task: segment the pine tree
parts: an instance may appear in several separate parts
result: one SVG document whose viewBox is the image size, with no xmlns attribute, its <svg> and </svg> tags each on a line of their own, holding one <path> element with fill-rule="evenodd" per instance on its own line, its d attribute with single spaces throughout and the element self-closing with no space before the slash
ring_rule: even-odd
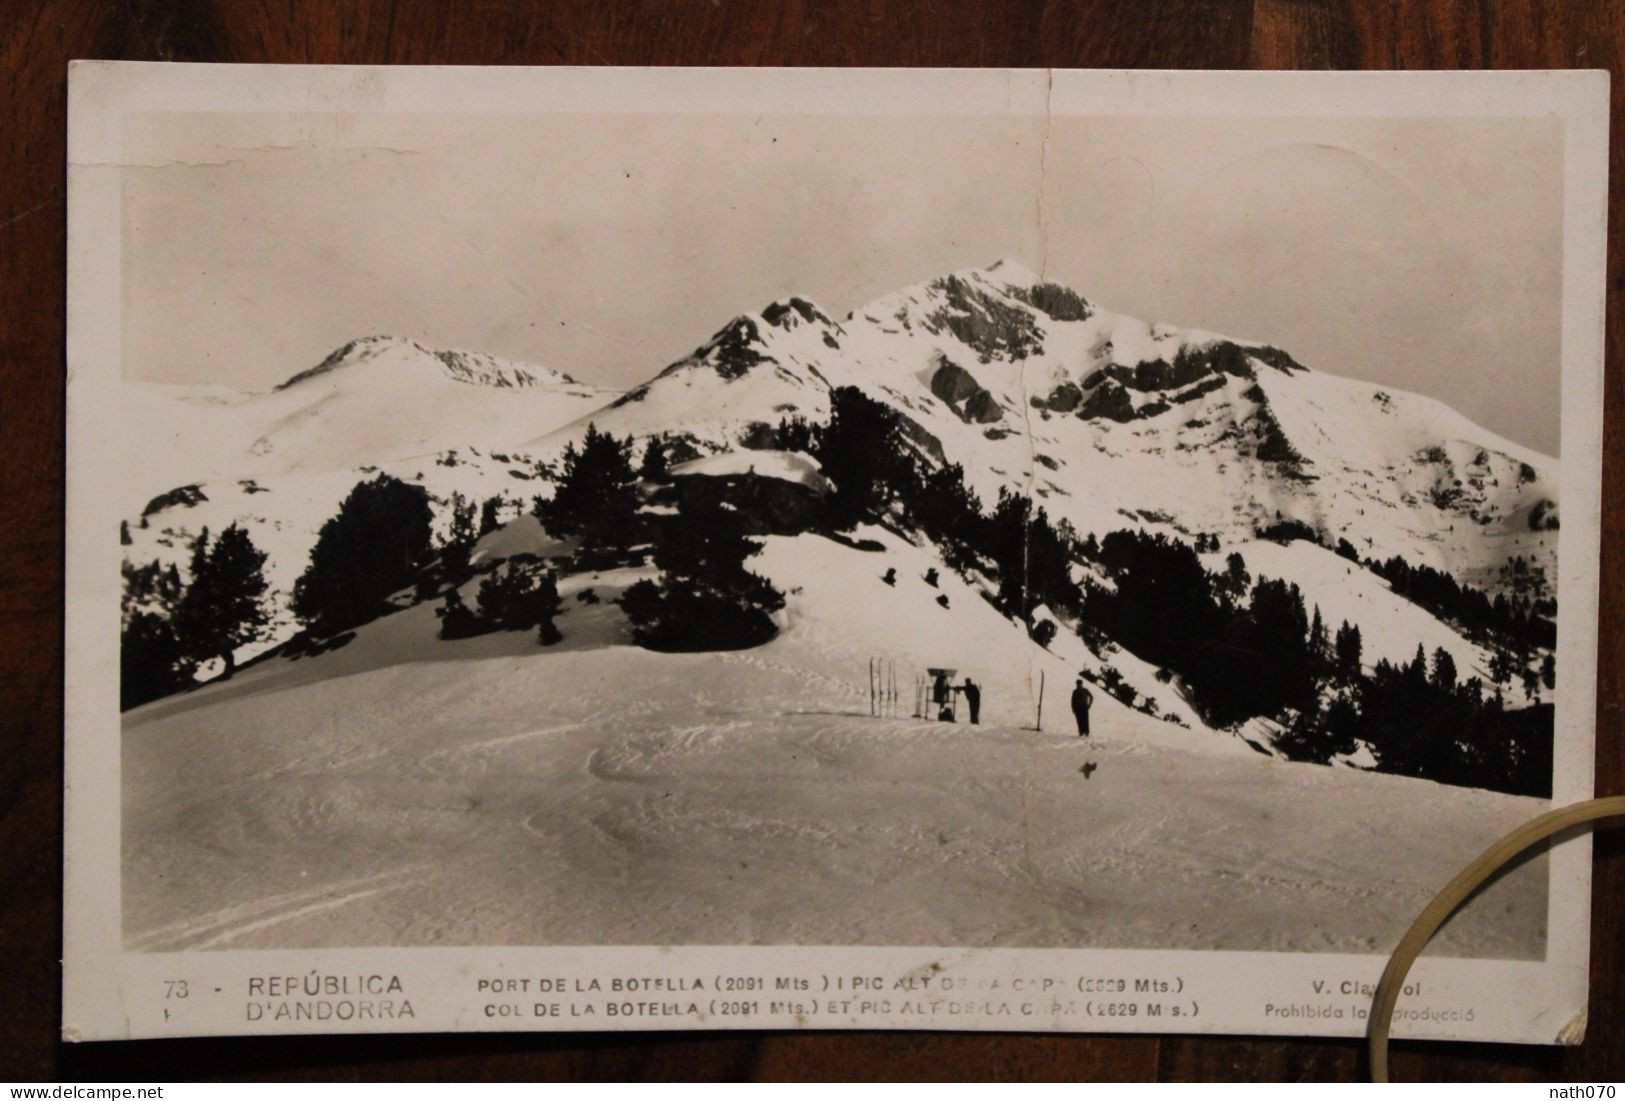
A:
<svg viewBox="0 0 1625 1101">
<path fill-rule="evenodd" d="M 1310 654 L 1317 668 L 1326 668 L 1331 665 L 1333 656 L 1332 647 L 1326 626 L 1317 603 L 1314 607 L 1308 638 L 1308 643 Z"/>
<path fill-rule="evenodd" d="M 476 506 L 459 492 L 454 492 L 451 501 L 451 516 L 448 534 L 440 552 L 442 578 L 457 580 L 467 575 L 471 553 L 479 537 L 474 526 Z"/>
<path fill-rule="evenodd" d="M 900 426 L 894 412 L 852 387 L 840 387 L 832 393 L 831 419 L 818 441 L 816 456 L 824 472 L 836 486 L 830 509 L 837 528 L 852 526 L 864 518 L 884 514 L 894 496 L 892 486 L 912 473 Z"/>
<path fill-rule="evenodd" d="M 1414 656 L 1410 664 L 1405 667 L 1404 676 L 1407 684 L 1420 686 L 1428 684 L 1428 664 L 1425 652 L 1424 646 L 1419 642 Z"/>
<path fill-rule="evenodd" d="M 501 525 L 500 514 L 506 502 L 500 494 L 486 499 L 481 506 L 478 534 L 480 538 L 496 530 Z"/>
<path fill-rule="evenodd" d="M 1226 558 L 1226 571 L 1222 584 L 1224 591 L 1234 599 L 1238 600 L 1247 592 L 1252 580 L 1240 552 L 1231 552 Z"/>
<path fill-rule="evenodd" d="M 551 572 L 530 561 L 510 559 L 483 580 L 476 595 L 480 617 L 497 628 L 505 630 L 528 630 L 539 626 L 550 627 L 561 606 L 556 580 Z"/>
<path fill-rule="evenodd" d="M 603 551 L 628 547 L 636 535 L 636 514 L 641 502 L 630 457 L 631 439 L 621 440 L 590 425 L 579 449 L 572 442 L 565 450 L 562 467 L 552 498 L 535 501 L 535 514 L 552 536 L 577 538 L 582 550 Z"/>
<path fill-rule="evenodd" d="M 1345 619 L 1336 633 L 1334 645 L 1338 675 L 1345 681 L 1357 680 L 1362 674 L 1362 641 L 1358 626 L 1349 624 Z"/>
<path fill-rule="evenodd" d="M 1498 686 L 1509 685 L 1516 670 L 1514 658 L 1506 649 L 1497 648 L 1492 655 L 1489 672 L 1493 682 Z"/>
<path fill-rule="evenodd" d="M 816 449 L 818 441 L 818 431 L 803 417 L 795 416 L 780 420 L 774 431 L 773 445 L 780 450 L 811 453 Z"/>
<path fill-rule="evenodd" d="M 176 608 L 173 627 L 182 647 L 196 660 L 220 659 L 224 665 L 223 678 L 229 678 L 235 670 L 235 650 L 260 638 L 269 620 L 263 601 L 269 585 L 262 570 L 268 556 L 256 548 L 246 530 L 234 523 L 223 531 L 211 548 L 206 528 L 194 543 L 190 581 Z"/>
<path fill-rule="evenodd" d="M 126 621 L 121 632 L 120 663 L 120 710 L 128 710 L 141 704 L 179 691 L 192 683 L 196 665 L 178 639 L 169 620 L 153 612 L 135 611 Z"/>
<path fill-rule="evenodd" d="M 1441 647 L 1436 649 L 1433 657 L 1432 684 L 1442 692 L 1454 692 L 1457 686 L 1457 670 L 1454 660 L 1448 651 Z"/>
<path fill-rule="evenodd" d="M 640 645 L 660 651 L 700 651 L 742 649 L 769 641 L 777 631 L 770 614 L 784 606 L 784 597 L 764 578 L 745 569 L 745 560 L 760 551 L 762 542 L 748 537 L 738 512 L 718 505 L 697 505 L 665 520 L 655 531 L 654 563 L 662 572 L 660 581 L 644 580 L 630 587 L 619 600 Z"/>
<path fill-rule="evenodd" d="M 665 445 L 662 439 L 655 437 L 648 441 L 642 454 L 638 474 L 643 480 L 654 483 L 664 483 L 670 480 L 670 465 Z"/>
<path fill-rule="evenodd" d="M 481 633 L 485 626 L 463 600 L 458 589 L 454 586 L 445 593 L 442 607 L 436 610 L 436 615 L 441 621 L 439 637 L 446 640 L 452 640 L 470 637 Z"/>
</svg>

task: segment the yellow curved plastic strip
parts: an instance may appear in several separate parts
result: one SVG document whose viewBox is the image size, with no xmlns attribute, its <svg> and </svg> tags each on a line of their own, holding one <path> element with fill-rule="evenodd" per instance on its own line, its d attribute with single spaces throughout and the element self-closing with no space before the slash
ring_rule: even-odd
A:
<svg viewBox="0 0 1625 1101">
<path fill-rule="evenodd" d="M 1605 818 L 1625 815 L 1625 795 L 1588 800 L 1547 812 L 1505 835 L 1458 874 L 1420 913 L 1391 954 L 1374 994 L 1368 1032 L 1371 1076 L 1374 1082 L 1388 1082 L 1387 1049 L 1392 1018 L 1403 982 L 1416 958 L 1441 925 L 1473 891 L 1515 857 L 1541 841 L 1564 830 Z"/>
</svg>

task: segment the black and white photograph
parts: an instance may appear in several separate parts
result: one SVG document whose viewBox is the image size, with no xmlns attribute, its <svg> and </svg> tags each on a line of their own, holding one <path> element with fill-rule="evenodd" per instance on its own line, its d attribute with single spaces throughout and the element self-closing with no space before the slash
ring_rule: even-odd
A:
<svg viewBox="0 0 1625 1101">
<path fill-rule="evenodd" d="M 1505 109 L 1524 93 L 1510 79 L 1399 112 L 1248 92 L 1246 111 L 1173 84 L 1191 110 L 1153 110 L 1131 80 L 1106 89 L 1030 72 L 998 75 L 755 76 L 707 96 L 700 76 L 638 76 L 618 101 L 562 77 L 438 107 L 405 73 L 265 74 L 282 99 L 186 104 L 204 77 L 181 68 L 172 104 L 96 112 L 115 155 L 93 175 L 104 264 L 74 256 L 80 344 L 70 445 L 70 560 L 97 637 L 95 739 L 81 745 L 111 801 L 97 809 L 103 950 L 122 960 L 385 949 L 929 948 L 957 954 L 1040 949 L 1054 972 L 1071 951 L 1242 954 L 1237 960 L 1356 958 L 1368 983 L 1408 923 L 1448 878 L 1498 836 L 1590 783 L 1599 425 L 1575 416 L 1600 385 L 1595 274 L 1573 251 L 1586 129 L 1554 109 Z M 1439 932 L 1428 958 L 1556 967 L 1584 992 L 1584 960 L 1554 942 L 1585 928 L 1587 858 L 1542 852 L 1502 874 Z M 1321 1021 L 1306 978 L 1268 1029 L 1360 1031 L 1360 1020 Z M 766 1000 L 740 1020 L 682 1020 L 675 1027 L 761 1026 Z M 1606 98 L 1555 80 L 1552 95 L 1589 106 Z M 1066 1019 L 1048 1028 L 1185 1027 Z"/>
</svg>

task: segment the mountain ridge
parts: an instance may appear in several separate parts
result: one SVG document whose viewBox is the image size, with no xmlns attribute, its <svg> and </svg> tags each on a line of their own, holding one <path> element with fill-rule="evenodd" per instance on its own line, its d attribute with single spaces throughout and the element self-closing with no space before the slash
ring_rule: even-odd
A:
<svg viewBox="0 0 1625 1101">
<path fill-rule="evenodd" d="M 283 391 L 371 361 L 392 351 L 411 353 L 434 360 L 451 380 L 468 384 L 505 388 L 516 388 L 550 385 L 581 385 L 578 381 L 561 371 L 516 362 L 485 354 L 446 349 L 434 350 L 414 340 L 386 334 L 376 334 L 351 340 L 337 348 L 315 366 L 296 373 L 274 387 L 272 391 Z"/>
<path fill-rule="evenodd" d="M 960 463 L 985 505 L 1004 487 L 1029 492 L 1079 531 L 1101 531 L 1121 516 L 1165 515 L 1173 532 L 1218 532 L 1239 541 L 1282 519 L 1307 523 L 1332 543 L 1347 538 L 1365 554 L 1403 555 L 1483 584 L 1514 553 L 1552 563 L 1556 543 L 1523 521 L 1534 512 L 1556 521 L 1556 460 L 1500 438 L 1433 398 L 1313 370 L 1275 345 L 1117 315 L 1068 287 L 1045 281 L 1012 260 L 937 276 L 879 297 L 837 323 L 810 299 L 795 296 L 734 318 L 707 342 L 611 403 L 525 445 L 541 454 L 555 453 L 593 424 L 601 431 L 642 439 L 675 434 L 702 451 L 728 450 L 782 418 L 824 420 L 834 388 L 851 385 L 898 410 L 943 461 Z"/>
<path fill-rule="evenodd" d="M 524 502 L 548 489 L 557 458 L 590 427 L 636 441 L 681 440 L 700 457 L 750 449 L 783 420 L 826 421 L 835 389 L 849 385 L 898 412 L 909 444 L 936 465 L 958 464 L 986 510 L 1006 491 L 1020 492 L 1081 537 L 1133 526 L 1190 540 L 1205 534 L 1239 547 L 1284 524 L 1309 529 L 1327 547 L 1346 540 L 1363 559 L 1403 558 L 1492 591 L 1507 560 L 1521 555 L 1555 578 L 1557 461 L 1499 438 L 1435 399 L 1313 370 L 1272 345 L 1118 315 L 1074 291 L 1008 260 L 937 276 L 876 298 L 839 321 L 810 298 L 793 294 L 736 316 L 698 347 L 625 392 L 587 386 L 546 368 L 467 353 L 438 353 L 403 337 L 358 338 L 263 395 L 156 395 L 132 389 L 144 430 L 176 444 L 128 473 L 129 560 L 185 563 L 188 538 L 242 519 L 273 553 L 276 589 L 291 585 L 320 526 L 350 485 L 381 470 L 426 487 L 441 525 L 453 494 Z"/>
</svg>

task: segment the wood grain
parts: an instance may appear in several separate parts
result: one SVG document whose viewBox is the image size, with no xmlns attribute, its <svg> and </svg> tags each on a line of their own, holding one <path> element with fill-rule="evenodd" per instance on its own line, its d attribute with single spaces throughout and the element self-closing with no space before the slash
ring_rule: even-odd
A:
<svg viewBox="0 0 1625 1101">
<path fill-rule="evenodd" d="M 67 1046 L 57 1044 L 61 830 L 61 580 L 64 293 L 65 69 L 70 58 L 302 63 L 372 63 L 1295 68 L 1616 67 L 1625 44 L 1625 6 L 1611 0 L 1430 0 L 1414 3 L 1319 0 L 897 0 L 560 0 L 467 0 L 454 4 L 411 4 L 379 0 L 122 0 L 12 0 L 0 6 L 0 78 L 7 122 L 0 130 L 0 496 L 7 506 L 0 539 L 0 935 L 0 1076 L 27 1079 L 613 1079 L 1147 1079 L 1332 1080 L 1364 1073 L 1360 1045 L 1352 1041 L 929 1034 L 528 1035 L 173 1041 Z M 1590 1032 L 1580 1048 L 1397 1044 L 1395 1077 L 1432 1080 L 1625 1079 L 1625 834 L 1598 838 Z M 1621 751 L 1625 543 L 1625 453 L 1616 431 L 1625 410 L 1620 309 L 1621 84 L 1615 81 L 1610 216 L 1607 412 L 1598 769 L 1598 793 L 1625 792 L 1625 758 Z"/>
</svg>

